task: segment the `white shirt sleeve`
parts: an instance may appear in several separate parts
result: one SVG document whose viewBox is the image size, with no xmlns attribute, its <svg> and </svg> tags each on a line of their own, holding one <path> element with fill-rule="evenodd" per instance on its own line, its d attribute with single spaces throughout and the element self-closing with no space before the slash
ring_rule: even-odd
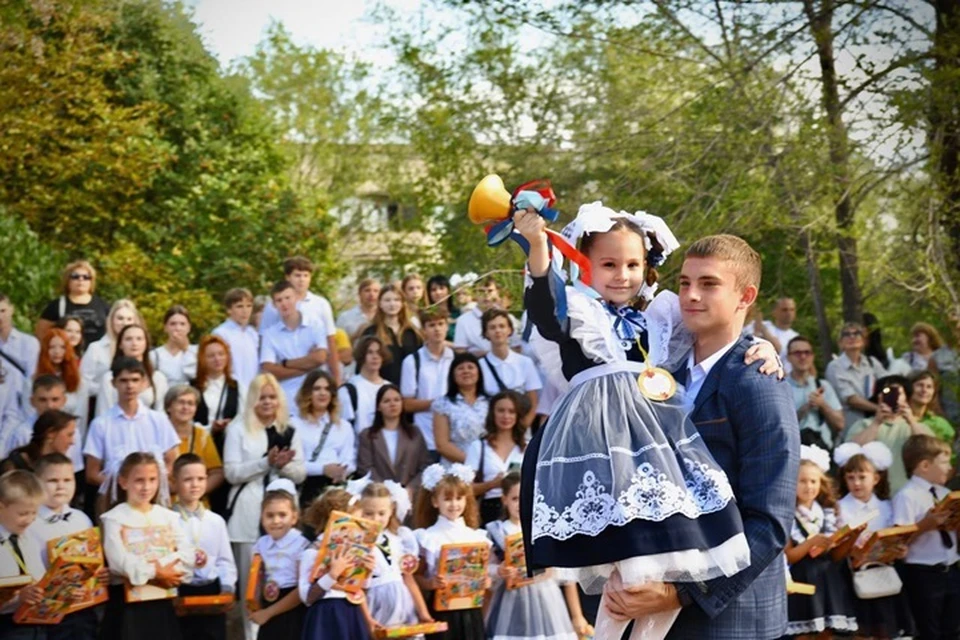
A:
<svg viewBox="0 0 960 640">
<path fill-rule="evenodd" d="M 915 524 L 921 520 L 926 512 L 921 513 L 920 511 L 910 498 L 909 491 L 901 490 L 892 498 L 893 518 L 895 525 L 908 525 Z"/>
<path fill-rule="evenodd" d="M 299 567 L 298 591 L 300 596 L 301 602 L 306 603 L 309 590 L 312 584 L 311 577 L 312 570 L 318 553 L 317 549 L 311 547 L 306 549 L 301 555 Z"/>
<path fill-rule="evenodd" d="M 482 474 L 483 470 L 479 468 L 482 448 L 483 444 L 483 440 L 475 440 L 468 445 L 467 445 L 465 453 L 465 464 L 473 469 L 477 471 L 478 475 Z"/>
<path fill-rule="evenodd" d="M 277 363 L 278 359 L 276 354 L 276 350 L 272 340 L 270 332 L 263 331 L 261 333 L 260 358 L 260 363 Z"/>
<path fill-rule="evenodd" d="M 84 448 L 83 453 L 101 461 L 105 461 L 105 454 L 104 450 L 105 446 L 105 417 L 97 417 L 91 424 L 88 431 Z"/>
<path fill-rule="evenodd" d="M 230 543 L 226 525 L 222 518 L 218 514 L 217 519 L 217 527 L 218 531 L 217 542 L 217 547 L 215 551 L 216 565 L 222 591 L 233 593 L 238 576 L 238 572 L 235 560 Z"/>
<path fill-rule="evenodd" d="M 416 369 L 414 359 L 414 355 L 410 354 L 403 359 L 401 367 L 400 390 L 402 397 L 407 398 L 417 398 L 418 382 L 416 374 Z"/>
<path fill-rule="evenodd" d="M 522 356 L 524 381 L 524 387 L 525 391 L 539 391 L 544 387 L 532 359 Z"/>
<path fill-rule="evenodd" d="M 243 422 L 235 420 L 227 426 L 225 439 L 223 460 L 225 477 L 231 485 L 242 485 L 266 473 L 269 469 L 269 462 L 267 457 L 263 456 L 249 460 L 243 460 L 243 442 L 245 426 Z"/>
</svg>

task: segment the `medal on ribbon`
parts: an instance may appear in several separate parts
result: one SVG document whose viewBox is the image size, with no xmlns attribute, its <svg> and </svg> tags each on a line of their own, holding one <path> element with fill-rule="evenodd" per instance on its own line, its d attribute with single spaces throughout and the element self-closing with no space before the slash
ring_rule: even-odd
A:
<svg viewBox="0 0 960 640">
<path fill-rule="evenodd" d="M 279 599 L 280 595 L 280 586 L 272 579 L 266 582 L 263 589 L 263 597 L 266 602 L 273 603 Z"/>
<path fill-rule="evenodd" d="M 201 549 L 197 549 L 195 555 L 195 568 L 203 568 L 207 564 L 208 558 L 207 554 Z"/>
<path fill-rule="evenodd" d="M 675 395 L 677 387 L 676 381 L 670 373 L 664 369 L 657 367 L 649 367 L 640 374 L 637 379 L 637 383 L 640 391 L 644 396 L 653 401 L 664 401 L 669 399 Z"/>
</svg>

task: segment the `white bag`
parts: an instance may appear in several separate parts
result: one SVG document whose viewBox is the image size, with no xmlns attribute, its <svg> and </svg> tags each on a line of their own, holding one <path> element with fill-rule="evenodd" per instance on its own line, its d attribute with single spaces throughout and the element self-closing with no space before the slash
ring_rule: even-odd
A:
<svg viewBox="0 0 960 640">
<path fill-rule="evenodd" d="M 902 582 L 893 566 L 876 563 L 870 563 L 853 573 L 853 584 L 856 595 L 861 599 L 875 599 L 899 594 L 902 589 Z"/>
</svg>

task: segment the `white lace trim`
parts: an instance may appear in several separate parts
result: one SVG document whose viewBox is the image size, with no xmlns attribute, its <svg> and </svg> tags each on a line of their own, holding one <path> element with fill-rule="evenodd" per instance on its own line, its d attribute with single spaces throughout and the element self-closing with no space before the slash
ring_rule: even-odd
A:
<svg viewBox="0 0 960 640">
<path fill-rule="evenodd" d="M 854 631 L 858 630 L 858 623 L 855 617 L 839 615 L 830 615 L 832 616 L 821 617 L 807 621 L 792 621 L 788 623 L 787 628 L 786 635 L 797 635 L 822 632 L 828 628 L 837 631 Z"/>
<path fill-rule="evenodd" d="M 537 463 L 537 468 L 548 467 L 556 463 L 574 463 L 594 459 L 612 459 L 611 455 L 600 452 L 573 457 L 559 456 L 555 456 L 547 460 L 542 460 Z M 653 448 L 664 449 L 668 449 L 672 446 L 668 443 L 652 443 L 634 451 L 624 447 L 619 447 L 613 446 L 608 450 L 612 453 L 617 453 L 632 457 L 636 457 Z M 695 433 L 689 437 L 676 441 L 675 446 L 685 446 L 700 438 L 700 433 Z"/>
<path fill-rule="evenodd" d="M 608 564 L 577 568 L 553 568 L 556 579 L 561 582 L 579 582 L 586 593 L 598 593 L 615 568 L 619 571 L 623 583 L 627 586 L 652 582 L 702 582 L 722 576 L 731 576 L 750 566 L 750 551 L 745 535 L 739 532 L 715 548 L 702 550 L 694 549 L 660 553 L 636 557 Z"/>
<path fill-rule="evenodd" d="M 691 519 L 723 509 L 734 496 L 724 472 L 684 457 L 687 474 L 684 486 L 679 486 L 647 461 L 639 465 L 631 478 L 629 486 L 615 498 L 597 479 L 593 471 L 586 471 L 576 493 L 576 498 L 571 504 L 561 506 L 562 512 L 556 506 L 548 505 L 536 479 L 534 486 L 534 499 L 532 537 L 534 541 L 545 536 L 564 541 L 578 534 L 596 536 L 609 526 L 621 526 L 637 519 L 659 522 L 676 514 L 682 514 Z"/>
</svg>

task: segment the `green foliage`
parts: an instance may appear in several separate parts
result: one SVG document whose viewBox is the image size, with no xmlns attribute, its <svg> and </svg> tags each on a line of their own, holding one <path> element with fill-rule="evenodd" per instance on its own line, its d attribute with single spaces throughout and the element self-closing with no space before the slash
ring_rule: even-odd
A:
<svg viewBox="0 0 960 640">
<path fill-rule="evenodd" d="M 8 296 L 15 308 L 15 322 L 21 330 L 32 333 L 34 320 L 42 310 L 42 306 L 51 298 L 58 287 L 63 255 L 56 249 L 44 243 L 29 227 L 24 221 L 10 215 L 0 206 L 0 254 L 4 258 L 0 263 L 0 292 Z"/>
</svg>

